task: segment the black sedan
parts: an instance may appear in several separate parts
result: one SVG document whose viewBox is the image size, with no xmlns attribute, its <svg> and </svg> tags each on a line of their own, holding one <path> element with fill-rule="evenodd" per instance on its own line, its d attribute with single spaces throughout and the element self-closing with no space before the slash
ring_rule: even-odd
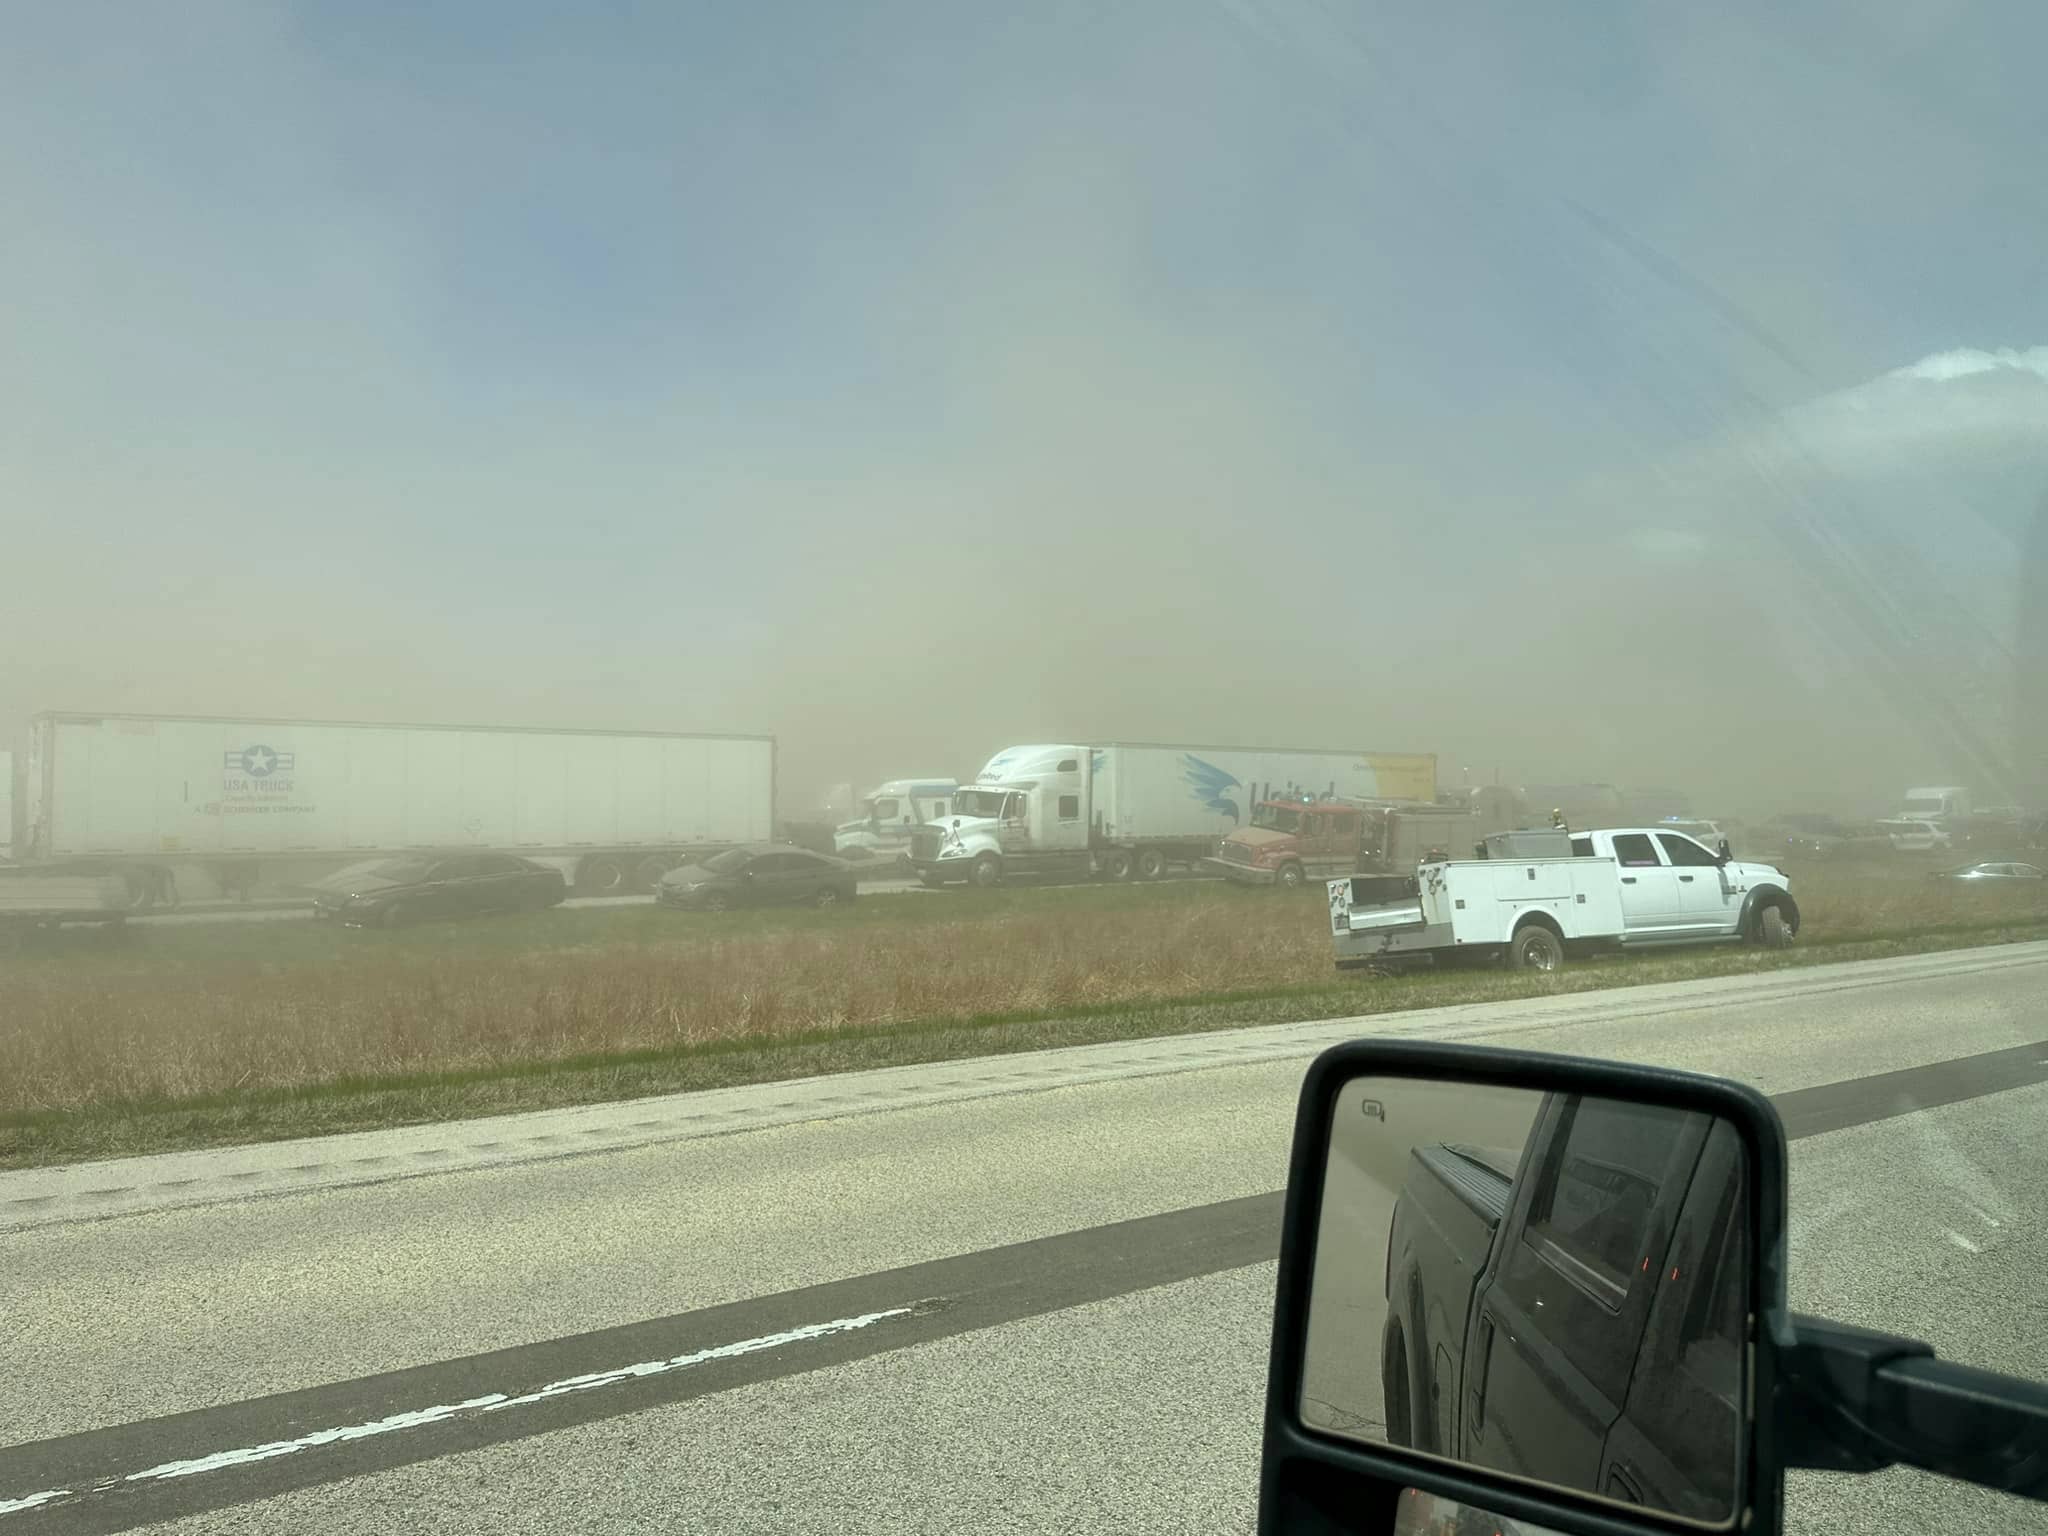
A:
<svg viewBox="0 0 2048 1536">
<path fill-rule="evenodd" d="M 541 909 L 561 902 L 568 893 L 562 872 L 523 858 L 498 854 L 397 856 L 345 869 L 315 885 L 314 916 L 353 926 L 399 926 L 418 921 L 492 911 Z"/>
<path fill-rule="evenodd" d="M 656 899 L 664 906 L 720 911 L 743 905 L 805 905 L 828 907 L 854 900 L 858 878 L 852 866 L 842 859 L 783 844 L 763 843 L 737 846 L 690 865 L 671 870 L 661 878 Z"/>
</svg>

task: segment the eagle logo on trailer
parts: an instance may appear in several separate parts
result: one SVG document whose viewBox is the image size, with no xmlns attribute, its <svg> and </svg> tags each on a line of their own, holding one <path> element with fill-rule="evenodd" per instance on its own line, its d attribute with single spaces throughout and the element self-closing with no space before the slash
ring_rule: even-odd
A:
<svg viewBox="0 0 2048 1536">
<path fill-rule="evenodd" d="M 1240 781 L 1223 769 L 1190 754 L 1184 754 L 1184 776 L 1195 796 L 1210 810 L 1229 816 L 1235 825 L 1241 821 L 1239 806 L 1224 792 L 1241 787 Z"/>
<path fill-rule="evenodd" d="M 239 750 L 229 750 L 224 755 L 224 770 L 242 773 L 251 778 L 266 778 L 275 773 L 292 771 L 295 765 L 295 753 L 279 752 L 264 744 L 253 744 Z"/>
</svg>

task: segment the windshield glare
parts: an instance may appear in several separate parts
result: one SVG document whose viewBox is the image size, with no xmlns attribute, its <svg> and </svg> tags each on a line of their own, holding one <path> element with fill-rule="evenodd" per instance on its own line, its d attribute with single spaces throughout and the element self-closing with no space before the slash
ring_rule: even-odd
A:
<svg viewBox="0 0 2048 1536">
<path fill-rule="evenodd" d="M 954 813 L 958 816 L 971 818 L 988 819 L 1001 817 L 1008 794 L 999 790 L 960 790 L 955 796 Z"/>
</svg>

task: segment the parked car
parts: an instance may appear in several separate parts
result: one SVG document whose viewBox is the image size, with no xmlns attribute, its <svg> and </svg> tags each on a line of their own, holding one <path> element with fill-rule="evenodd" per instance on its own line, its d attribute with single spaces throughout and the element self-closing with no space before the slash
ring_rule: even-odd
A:
<svg viewBox="0 0 2048 1536">
<path fill-rule="evenodd" d="M 657 890 L 657 901 L 664 906 L 720 911 L 743 905 L 807 905 L 826 907 L 856 899 L 857 875 L 852 865 L 842 859 L 784 844 L 760 843 L 732 847 L 700 862 L 680 867 L 663 876 Z"/>
<path fill-rule="evenodd" d="M 485 854 L 404 855 L 363 863 L 338 872 L 313 885 L 315 916 L 353 926 L 399 926 L 418 921 L 505 910 L 537 910 L 560 903 L 568 892 L 562 871 L 515 855 Z"/>
<path fill-rule="evenodd" d="M 2048 872 L 2035 865 L 2017 862 L 1987 861 L 1972 864 L 1944 872 L 1937 872 L 1933 878 L 1972 882 L 2038 881 L 2048 877 Z"/>
</svg>

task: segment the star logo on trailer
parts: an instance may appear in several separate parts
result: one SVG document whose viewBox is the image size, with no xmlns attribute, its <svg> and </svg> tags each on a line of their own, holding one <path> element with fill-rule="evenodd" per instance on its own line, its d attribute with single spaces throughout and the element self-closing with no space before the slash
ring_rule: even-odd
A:
<svg viewBox="0 0 2048 1536">
<path fill-rule="evenodd" d="M 230 750 L 224 754 L 224 768 L 243 773 L 252 778 L 264 778 L 280 771 L 291 771 L 295 764 L 295 753 L 279 752 L 266 745 L 254 744 L 239 750 Z"/>
</svg>

